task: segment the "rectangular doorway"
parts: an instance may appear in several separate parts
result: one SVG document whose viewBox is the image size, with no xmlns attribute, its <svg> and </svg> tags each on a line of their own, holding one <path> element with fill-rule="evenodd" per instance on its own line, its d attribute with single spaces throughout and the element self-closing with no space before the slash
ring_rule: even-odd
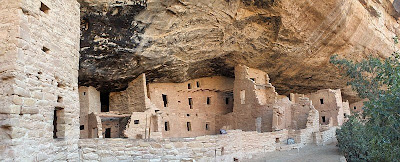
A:
<svg viewBox="0 0 400 162">
<path fill-rule="evenodd" d="M 105 138 L 111 138 L 111 128 L 106 128 L 105 133 Z"/>
<path fill-rule="evenodd" d="M 101 92 L 100 94 L 101 108 L 101 112 L 109 112 L 109 94 L 111 93 L 107 92 Z"/>
</svg>

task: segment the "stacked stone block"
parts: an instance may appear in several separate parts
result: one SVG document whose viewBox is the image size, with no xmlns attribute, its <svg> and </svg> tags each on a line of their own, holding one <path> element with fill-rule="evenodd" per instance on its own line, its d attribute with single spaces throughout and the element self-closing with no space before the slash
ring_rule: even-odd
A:
<svg viewBox="0 0 400 162">
<path fill-rule="evenodd" d="M 312 131 L 314 130 L 314 126 L 310 128 L 299 130 L 294 133 L 287 130 L 272 132 L 259 133 L 254 131 L 246 132 L 239 130 L 228 130 L 227 134 L 221 135 L 213 135 L 201 136 L 194 138 L 175 138 L 151 140 L 119 139 L 83 139 L 79 141 L 79 147 L 80 161 L 141 161 L 145 162 L 156 161 L 217 161 L 232 162 L 236 159 L 240 161 L 251 158 L 256 155 L 277 150 L 288 149 L 295 149 L 313 142 L 319 143 L 334 138 L 334 129 L 323 132 L 319 132 L 315 134 L 323 138 L 318 141 L 308 141 L 308 139 L 313 139 Z M 296 144 L 287 145 L 286 140 L 295 136 L 299 138 Z M 318 119 L 318 114 L 315 114 L 316 119 Z"/>
<path fill-rule="evenodd" d="M 275 142 L 277 138 L 287 139 L 288 135 L 288 131 L 270 132 L 266 133 L 248 132 L 244 132 L 240 130 L 229 130 L 227 134 L 223 135 L 213 135 L 201 136 L 194 138 L 177 138 L 153 140 L 147 141 L 143 140 L 125 139 L 83 139 L 79 141 L 80 149 L 80 160 L 85 161 L 141 161 L 172 161 L 176 160 L 203 161 L 234 161 L 234 159 L 239 159 L 239 160 L 251 158 L 253 155 L 265 152 L 275 151 L 277 145 Z"/>
<path fill-rule="evenodd" d="M 79 120 L 78 76 L 80 24 L 79 4 L 72 0 L 62 0 L 58 1 L 46 0 L 2 0 L 0 4 L 1 11 L 0 18 L 0 101 L 0 161 L 41 161 L 68 160 L 73 161 L 78 159 L 77 143 L 79 136 Z M 60 109 L 57 127 L 58 138 L 53 138 L 53 127 L 54 113 L 56 109 Z"/>
</svg>

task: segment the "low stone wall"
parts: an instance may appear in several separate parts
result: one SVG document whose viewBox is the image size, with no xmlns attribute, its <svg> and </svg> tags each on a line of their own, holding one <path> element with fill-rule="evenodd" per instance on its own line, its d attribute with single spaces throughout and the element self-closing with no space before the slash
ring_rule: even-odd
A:
<svg viewBox="0 0 400 162">
<path fill-rule="evenodd" d="M 277 141 L 285 141 L 288 137 L 288 131 L 286 130 L 275 132 L 260 133 L 254 132 L 244 132 L 240 130 L 229 130 L 227 134 L 221 135 L 202 136 L 194 138 L 165 139 L 144 141 L 146 140 L 124 139 L 83 139 L 79 141 L 79 145 L 80 161 L 88 161 L 92 160 L 99 161 L 166 161 L 172 160 L 203 161 L 234 161 L 234 159 L 243 159 L 250 158 L 254 155 L 259 153 L 275 151 L 277 146 L 280 145 Z"/>
<path fill-rule="evenodd" d="M 313 133 L 306 129 L 293 132 L 286 130 L 272 132 L 258 133 L 254 131 L 250 132 L 246 132 L 239 130 L 228 130 L 226 135 L 210 135 L 193 138 L 174 138 L 153 140 L 121 139 L 123 138 L 113 139 L 81 139 L 79 142 L 79 149 L 80 161 L 145 161 L 172 161 L 176 160 L 185 161 L 219 161 L 230 162 L 236 159 L 240 160 L 252 158 L 254 155 L 277 150 L 288 150 L 300 147 L 310 143 L 323 143 L 335 137 L 335 127 L 323 132 L 317 132 Z M 291 145 L 286 144 L 287 138 L 294 138 L 296 143 Z"/>
<path fill-rule="evenodd" d="M 331 141 L 337 136 L 335 136 L 337 128 L 338 127 L 332 127 L 326 130 L 321 132 L 317 132 L 313 135 L 315 135 L 315 143 L 318 145 L 322 145 Z"/>
</svg>

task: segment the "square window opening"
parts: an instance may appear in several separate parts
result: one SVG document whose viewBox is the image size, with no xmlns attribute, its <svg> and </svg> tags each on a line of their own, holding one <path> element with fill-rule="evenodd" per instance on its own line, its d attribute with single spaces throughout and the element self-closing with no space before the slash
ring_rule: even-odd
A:
<svg viewBox="0 0 400 162">
<path fill-rule="evenodd" d="M 139 124 L 139 120 L 134 120 L 134 124 Z"/>
</svg>

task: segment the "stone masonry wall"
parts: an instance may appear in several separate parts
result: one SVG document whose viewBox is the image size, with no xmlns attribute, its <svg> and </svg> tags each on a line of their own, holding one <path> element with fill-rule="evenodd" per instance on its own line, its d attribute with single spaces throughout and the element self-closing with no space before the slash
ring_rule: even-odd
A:
<svg viewBox="0 0 400 162">
<path fill-rule="evenodd" d="M 341 93 L 340 89 L 335 90 L 329 89 L 323 89 L 325 90 L 320 90 L 314 93 L 312 93 L 308 95 L 305 96 L 311 99 L 315 108 L 319 111 L 320 117 L 320 124 L 321 124 L 325 125 L 329 123 L 330 118 L 334 119 L 332 120 L 334 126 L 338 126 L 342 125 L 344 118 L 343 102 L 342 101 Z M 325 122 L 323 121 L 322 117 L 325 117 Z"/>
<path fill-rule="evenodd" d="M 114 92 L 110 93 L 110 111 L 118 111 L 122 113 L 126 113 L 128 114 L 132 112 L 144 112 L 146 109 L 145 100 L 147 97 L 147 90 L 146 85 L 145 74 L 142 74 L 134 80 L 133 81 L 129 83 L 128 87 L 125 91 L 119 92 Z"/>
<path fill-rule="evenodd" d="M 311 109 L 312 105 L 311 101 L 307 98 L 299 98 L 299 101 L 291 106 L 292 110 L 291 113 L 292 118 L 290 122 L 292 123 L 291 125 L 291 129 L 299 130 L 300 129 L 305 129 L 307 124 L 307 118 L 309 115 L 310 107 Z"/>
<path fill-rule="evenodd" d="M 158 138 L 162 138 L 162 133 L 160 132 L 161 128 L 160 113 L 159 109 L 150 101 L 151 100 L 147 98 L 145 99 L 146 111 L 144 112 L 132 112 L 130 117 L 126 125 L 126 129 L 124 130 L 123 131 L 124 136 L 130 138 L 139 139 Z M 134 121 L 136 120 L 137 122 Z"/>
<path fill-rule="evenodd" d="M 274 107 L 273 126 L 273 130 L 289 129 L 291 128 L 292 120 L 292 112 L 293 112 L 292 108 L 293 102 L 289 100 L 290 99 L 286 96 L 279 95 Z M 276 110 L 278 110 L 278 112 L 279 116 L 277 116 Z"/>
<path fill-rule="evenodd" d="M 127 128 L 124 132 L 125 135 L 129 138 L 140 139 L 144 139 L 149 137 L 147 137 L 148 135 L 149 127 L 151 127 L 151 123 L 156 121 L 152 121 L 151 118 L 151 113 L 136 112 L 132 112 L 131 115 L 130 121 L 129 123 L 128 121 Z M 135 120 L 137 121 L 135 124 Z"/>
<path fill-rule="evenodd" d="M 315 143 L 318 145 L 322 145 L 326 143 L 327 143 L 335 138 L 335 134 L 337 129 L 337 127 L 330 127 L 329 129 L 324 131 L 315 133 L 315 140 L 316 138 Z"/>
<path fill-rule="evenodd" d="M 80 138 L 88 138 L 89 134 L 88 119 L 88 115 L 94 112 L 98 114 L 101 110 L 100 96 L 100 92 L 95 89 L 94 87 L 90 87 L 80 86 L 79 89 L 80 110 L 80 119 L 79 117 L 80 123 L 80 127 L 83 127 L 80 131 Z"/>
<path fill-rule="evenodd" d="M 347 102 L 343 102 L 342 106 L 343 104 L 343 108 L 344 116 L 351 115 L 350 106 L 349 101 L 345 101 Z"/>
<path fill-rule="evenodd" d="M 277 146 L 276 139 L 281 139 L 283 142 L 288 136 L 288 131 L 269 132 L 265 133 L 249 132 L 244 132 L 240 130 L 229 130 L 227 134 L 223 135 L 213 135 L 201 136 L 194 138 L 164 139 L 147 141 L 143 140 L 123 139 L 83 139 L 79 141 L 80 151 L 80 160 L 85 161 L 95 160 L 96 161 L 132 161 L 141 159 L 145 161 L 154 160 L 158 161 L 175 160 L 217 161 L 234 161 L 235 158 L 240 160 L 253 157 L 251 156 L 259 153 L 275 151 Z"/>
<path fill-rule="evenodd" d="M 103 138 L 103 133 L 102 135 L 103 130 L 102 127 L 101 120 L 100 116 L 97 116 L 93 113 L 92 113 L 88 115 L 88 121 L 89 119 L 88 126 L 88 138 Z"/>
<path fill-rule="evenodd" d="M 350 109 L 352 113 L 358 113 L 362 114 L 363 110 L 364 102 L 368 101 L 368 99 L 363 99 L 363 100 L 353 103 L 350 104 Z"/>
<path fill-rule="evenodd" d="M 206 112 L 211 114 L 218 113 L 218 114 L 225 113 L 232 111 L 233 104 L 232 100 L 232 96 L 223 92 L 232 92 L 233 88 L 233 78 L 229 78 L 220 76 L 215 76 L 213 77 L 209 77 L 190 80 L 186 82 L 182 83 L 152 83 L 148 84 L 148 91 L 150 100 L 154 103 L 156 107 L 169 112 L 182 113 L 202 113 Z M 162 95 L 167 95 L 168 102 L 166 107 L 164 107 Z M 193 99 L 192 109 L 190 109 L 188 102 L 189 97 Z M 207 97 L 210 97 L 210 104 L 206 104 Z M 227 97 L 229 100 L 227 105 L 225 102 Z M 192 89 L 188 89 L 189 83 L 191 88 Z M 198 82 L 199 87 L 196 86 Z"/>
<path fill-rule="evenodd" d="M 311 108 L 309 114 L 307 128 L 299 130 L 284 130 L 273 132 L 258 133 L 254 131 L 246 132 L 239 130 L 228 130 L 227 134 L 219 135 L 209 135 L 192 138 L 172 138 L 144 140 L 124 139 L 83 139 L 79 141 L 79 152 L 80 156 L 79 160 L 84 161 L 142 161 L 146 162 L 151 161 L 201 161 L 199 162 L 218 161 L 231 162 L 236 159 L 240 161 L 251 158 L 254 155 L 277 150 L 298 148 L 311 143 L 322 144 L 334 138 L 336 128 L 332 128 L 323 132 L 319 132 L 319 115 L 315 108 Z M 295 139 L 295 144 L 288 145 L 286 141 L 289 137 Z"/>
<path fill-rule="evenodd" d="M 151 83 L 146 86 L 145 77 L 146 76 L 142 75 L 130 83 L 128 88 L 124 91 L 120 92 L 114 92 L 110 94 L 110 110 L 126 114 L 132 114 L 126 130 L 124 133 L 128 138 L 136 138 L 136 139 L 152 137 L 192 137 L 206 135 L 217 134 L 220 128 L 215 121 L 215 116 L 231 112 L 233 108 L 233 96 L 232 92 L 233 86 L 233 79 L 225 77 L 219 76 L 200 78 L 182 83 Z"/>
<path fill-rule="evenodd" d="M 289 137 L 293 138 L 296 142 L 297 143 L 301 145 L 304 145 L 315 142 L 315 133 L 318 133 L 320 129 L 319 118 L 319 112 L 313 107 L 315 106 L 310 105 L 307 119 L 306 127 L 305 129 L 295 130 L 293 129 L 289 130 Z"/>
<path fill-rule="evenodd" d="M 2 0 L 0 4 L 0 25 L 0 76 L 0 161 L 74 161 L 78 159 L 79 115 L 78 81 L 80 24 L 79 5 L 76 1 L 68 0 L 60 0 L 56 1 L 48 0 Z M 58 110 L 57 139 L 53 138 L 53 119 L 56 107 Z"/>
<path fill-rule="evenodd" d="M 162 134 L 164 138 L 171 137 L 194 137 L 204 135 L 218 134 L 220 128 L 220 125 L 215 124 L 216 116 L 232 112 L 233 106 L 233 99 L 232 95 L 233 83 L 233 78 L 229 78 L 220 76 L 200 78 L 181 83 L 152 83 L 148 84 L 148 93 L 151 101 L 160 111 L 160 128 L 159 130 Z M 168 104 L 164 105 L 163 95 L 166 95 L 167 103 Z M 189 97 L 192 101 L 192 106 L 189 105 Z M 165 125 L 169 125 L 169 127 L 166 130 Z M 190 125 L 190 129 L 188 129 L 188 125 Z"/>
<path fill-rule="evenodd" d="M 268 132 L 272 131 L 272 125 L 273 107 L 276 102 L 278 96 L 273 86 L 268 82 L 269 80 L 267 74 L 258 70 L 249 68 L 245 66 L 239 65 L 235 67 L 234 96 L 234 107 L 233 111 L 234 121 L 230 121 L 233 123 L 235 129 L 240 129 L 246 131 L 253 131 L 257 130 L 264 132 Z"/>
<path fill-rule="evenodd" d="M 15 120 L 11 120 L 11 118 L 16 117 L 20 110 L 19 106 L 13 104 L 13 100 L 14 96 L 12 95 L 14 92 L 12 88 L 16 81 L 15 77 L 16 69 L 17 50 L 21 47 L 17 47 L 18 43 L 19 31 L 21 27 L 20 21 L 17 17 L 21 16 L 20 6 L 21 6 L 20 2 L 14 2 L 14 0 L 2 0 L 0 4 L 0 24 L 2 24 L 0 27 L 0 161 L 4 160 L 8 157 L 10 153 L 13 154 L 9 149 L 11 142 L 13 132 L 15 132 L 12 126 L 16 124 L 11 122 L 18 122 Z"/>
</svg>

